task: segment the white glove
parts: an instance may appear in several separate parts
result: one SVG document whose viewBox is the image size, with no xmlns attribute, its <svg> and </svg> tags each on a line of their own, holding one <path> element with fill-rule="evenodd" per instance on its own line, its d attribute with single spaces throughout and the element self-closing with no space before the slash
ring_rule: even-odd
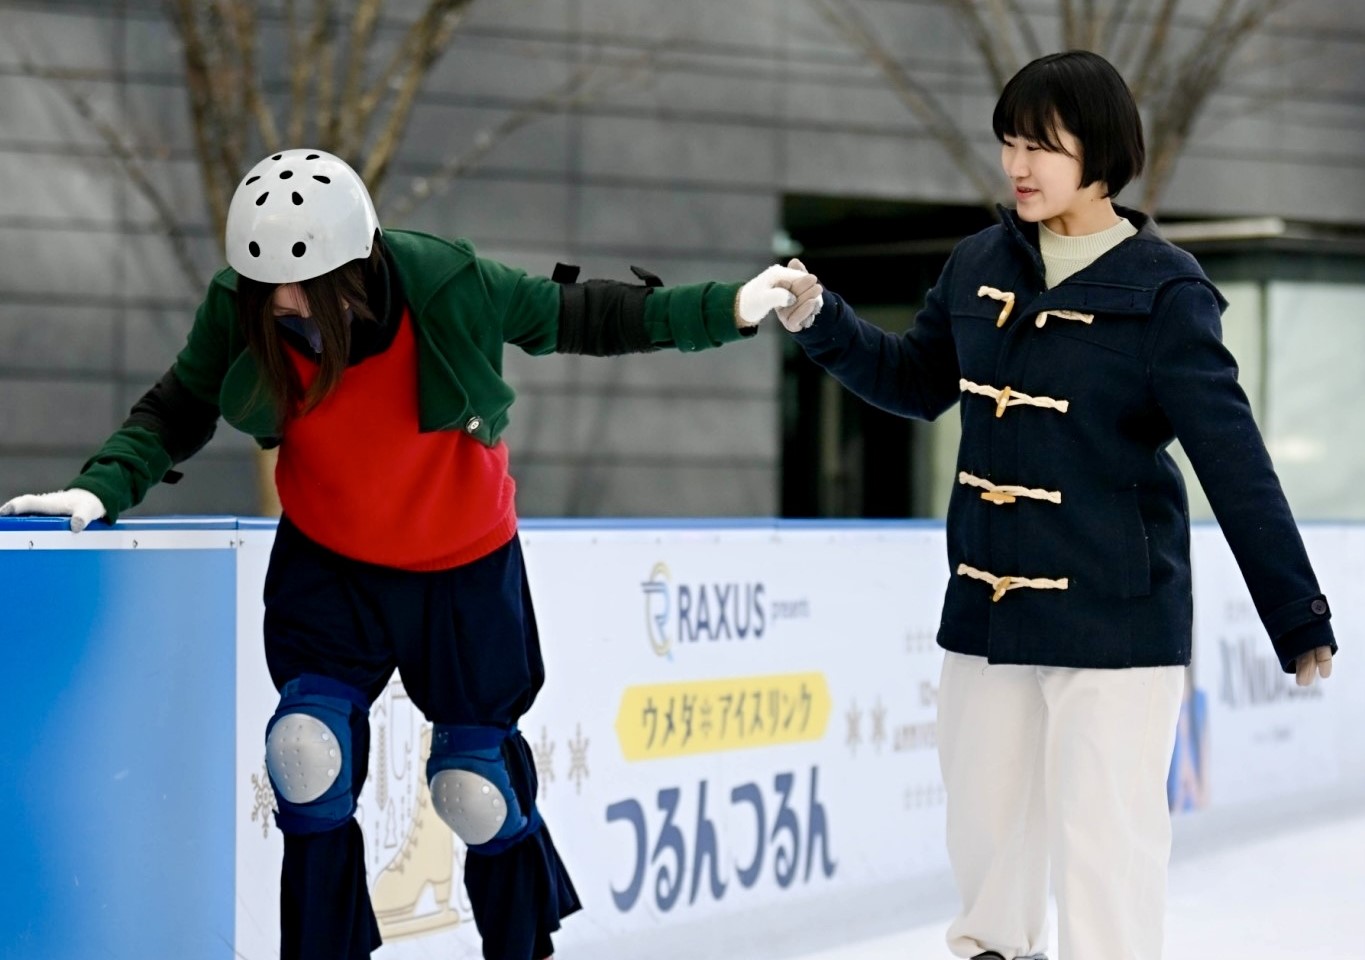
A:
<svg viewBox="0 0 1365 960">
<path fill-rule="evenodd" d="M 739 326 L 755 326 L 773 310 L 787 307 L 795 303 L 796 297 L 787 286 L 805 276 L 802 272 L 773 264 L 741 287 L 736 302 L 736 315 Z"/>
<path fill-rule="evenodd" d="M 1308 686 L 1314 683 L 1319 674 L 1324 680 L 1331 675 L 1332 665 L 1332 655 L 1330 646 L 1321 646 L 1298 657 L 1296 664 L 1296 678 L 1298 686 Z"/>
<path fill-rule="evenodd" d="M 801 278 L 792 283 L 790 288 L 797 298 L 790 306 L 776 309 L 777 316 L 787 330 L 793 333 L 810 327 L 815 321 L 817 315 L 823 304 L 823 289 L 814 274 L 809 274 L 799 259 L 792 259 L 788 265 L 789 269 L 797 271 L 801 274 Z"/>
<path fill-rule="evenodd" d="M 70 530 L 79 533 L 92 521 L 105 516 L 106 510 L 99 498 L 92 493 L 82 489 L 70 489 L 38 495 L 26 495 L 17 497 L 0 506 L 0 516 L 23 515 L 70 516 Z"/>
</svg>

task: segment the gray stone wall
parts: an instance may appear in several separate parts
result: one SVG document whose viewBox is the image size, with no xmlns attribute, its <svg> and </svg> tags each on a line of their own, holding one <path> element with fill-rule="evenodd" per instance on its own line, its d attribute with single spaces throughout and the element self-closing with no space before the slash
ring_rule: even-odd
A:
<svg viewBox="0 0 1365 960">
<path fill-rule="evenodd" d="M 380 203 L 382 209 L 501 119 L 561 84 L 582 64 L 596 63 L 603 93 L 570 113 L 541 116 L 498 144 L 477 169 L 394 225 L 470 238 L 482 254 L 544 274 L 559 260 L 582 264 L 585 275 L 629 279 L 628 264 L 647 266 L 670 283 L 744 278 L 770 261 L 787 193 L 971 203 L 971 185 L 888 89 L 883 77 L 851 52 L 804 0 L 481 0 L 430 80 Z M 191 255 L 207 278 L 218 257 L 198 183 L 177 49 L 155 0 L 0 0 L 0 494 L 61 487 L 173 358 L 189 326 L 196 297 L 177 273 L 150 207 L 111 161 L 106 143 L 51 81 L 26 75 L 26 64 L 80 71 L 68 84 L 148 156 L 148 168 L 187 225 Z M 693 356 L 663 354 L 614 360 L 508 355 L 508 377 L 521 392 L 507 436 L 525 515 L 772 514 L 778 507 L 781 331 L 768 328 L 754 342 Z M 1178 167 L 1164 210 L 1184 216 L 1276 215 L 1365 226 L 1365 7 L 1305 0 L 1257 40 L 1256 57 L 1272 65 L 1234 76 Z M 861 0 L 878 31 L 956 113 L 985 158 L 995 155 L 988 120 L 995 93 L 942 4 L 930 0 Z M 142 512 L 250 513 L 255 511 L 250 442 L 225 429 L 186 469 L 185 483 L 155 489 Z M 393 0 L 381 31 L 393 43 L 417 3 Z M 1051 3 L 1032 3 L 1041 33 L 1049 36 Z"/>
</svg>

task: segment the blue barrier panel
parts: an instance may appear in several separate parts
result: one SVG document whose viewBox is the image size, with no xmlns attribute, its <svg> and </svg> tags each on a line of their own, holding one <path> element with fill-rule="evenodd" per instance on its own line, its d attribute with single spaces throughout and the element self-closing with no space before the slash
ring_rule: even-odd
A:
<svg viewBox="0 0 1365 960">
<path fill-rule="evenodd" d="M 5 746 L 0 764 L 0 806 L 5 868 L 0 874 L 0 958 L 58 960 L 230 957 L 234 938 L 235 558 L 224 537 L 222 549 L 0 549 L 0 645 L 9 659 L 0 713 Z M 4 529 L 49 536 L 59 523 L 27 520 L 7 522 Z M 91 529 L 82 547 L 116 535 Z"/>
</svg>

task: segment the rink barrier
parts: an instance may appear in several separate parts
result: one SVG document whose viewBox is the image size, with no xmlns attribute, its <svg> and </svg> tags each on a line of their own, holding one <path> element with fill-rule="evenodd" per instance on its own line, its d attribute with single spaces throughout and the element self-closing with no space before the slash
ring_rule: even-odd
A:
<svg viewBox="0 0 1365 960">
<path fill-rule="evenodd" d="M 940 653 L 933 640 L 947 571 L 942 524 L 920 521 L 649 520 L 525 520 L 521 529 L 547 669 L 547 685 L 521 726 L 538 762 L 541 809 L 586 906 L 555 939 L 564 956 L 710 955 L 754 926 L 744 957 L 792 956 L 873 908 L 885 914 L 944 876 L 942 786 L 937 766 L 934 718 Z M 130 519 L 72 536 L 63 519 L 0 519 L 1 637 L 15 664 L 1 709 L 8 737 L 0 796 L 6 870 L 0 909 L 0 958 L 275 957 L 281 844 L 263 758 L 263 729 L 278 700 L 260 654 L 261 589 L 276 522 L 232 517 Z M 1303 692 L 1280 670 L 1219 530 L 1197 525 L 1193 535 L 1196 646 L 1168 792 L 1176 811 L 1245 811 L 1327 794 L 1365 769 L 1365 689 L 1348 656 L 1329 683 Z M 480 956 L 462 880 L 463 847 L 432 815 L 421 772 L 430 731 L 395 678 L 371 709 L 370 776 L 357 808 L 387 958 Z M 1362 635 L 1362 601 L 1349 586 L 1365 566 L 1365 524 L 1308 524 L 1302 530 L 1344 643 Z"/>
</svg>

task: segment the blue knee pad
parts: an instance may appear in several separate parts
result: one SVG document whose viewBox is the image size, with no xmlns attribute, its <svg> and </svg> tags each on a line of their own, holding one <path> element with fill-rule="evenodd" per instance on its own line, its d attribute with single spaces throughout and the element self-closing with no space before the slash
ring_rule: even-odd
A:
<svg viewBox="0 0 1365 960">
<path fill-rule="evenodd" d="M 489 855 L 499 853 L 533 833 L 543 824 L 533 801 L 529 811 L 524 810 L 516 795 L 502 751 L 504 741 L 519 736 L 516 728 L 435 724 L 433 729 L 432 750 L 426 769 L 434 808 L 441 818 L 474 853 Z"/>
<path fill-rule="evenodd" d="M 346 824 L 357 806 L 352 792 L 354 763 L 351 721 L 353 713 L 368 714 L 368 703 L 362 692 L 340 681 L 318 675 L 304 674 L 284 685 L 280 702 L 266 729 L 266 767 L 277 800 L 276 823 L 284 834 L 313 834 L 331 830 Z"/>
</svg>

